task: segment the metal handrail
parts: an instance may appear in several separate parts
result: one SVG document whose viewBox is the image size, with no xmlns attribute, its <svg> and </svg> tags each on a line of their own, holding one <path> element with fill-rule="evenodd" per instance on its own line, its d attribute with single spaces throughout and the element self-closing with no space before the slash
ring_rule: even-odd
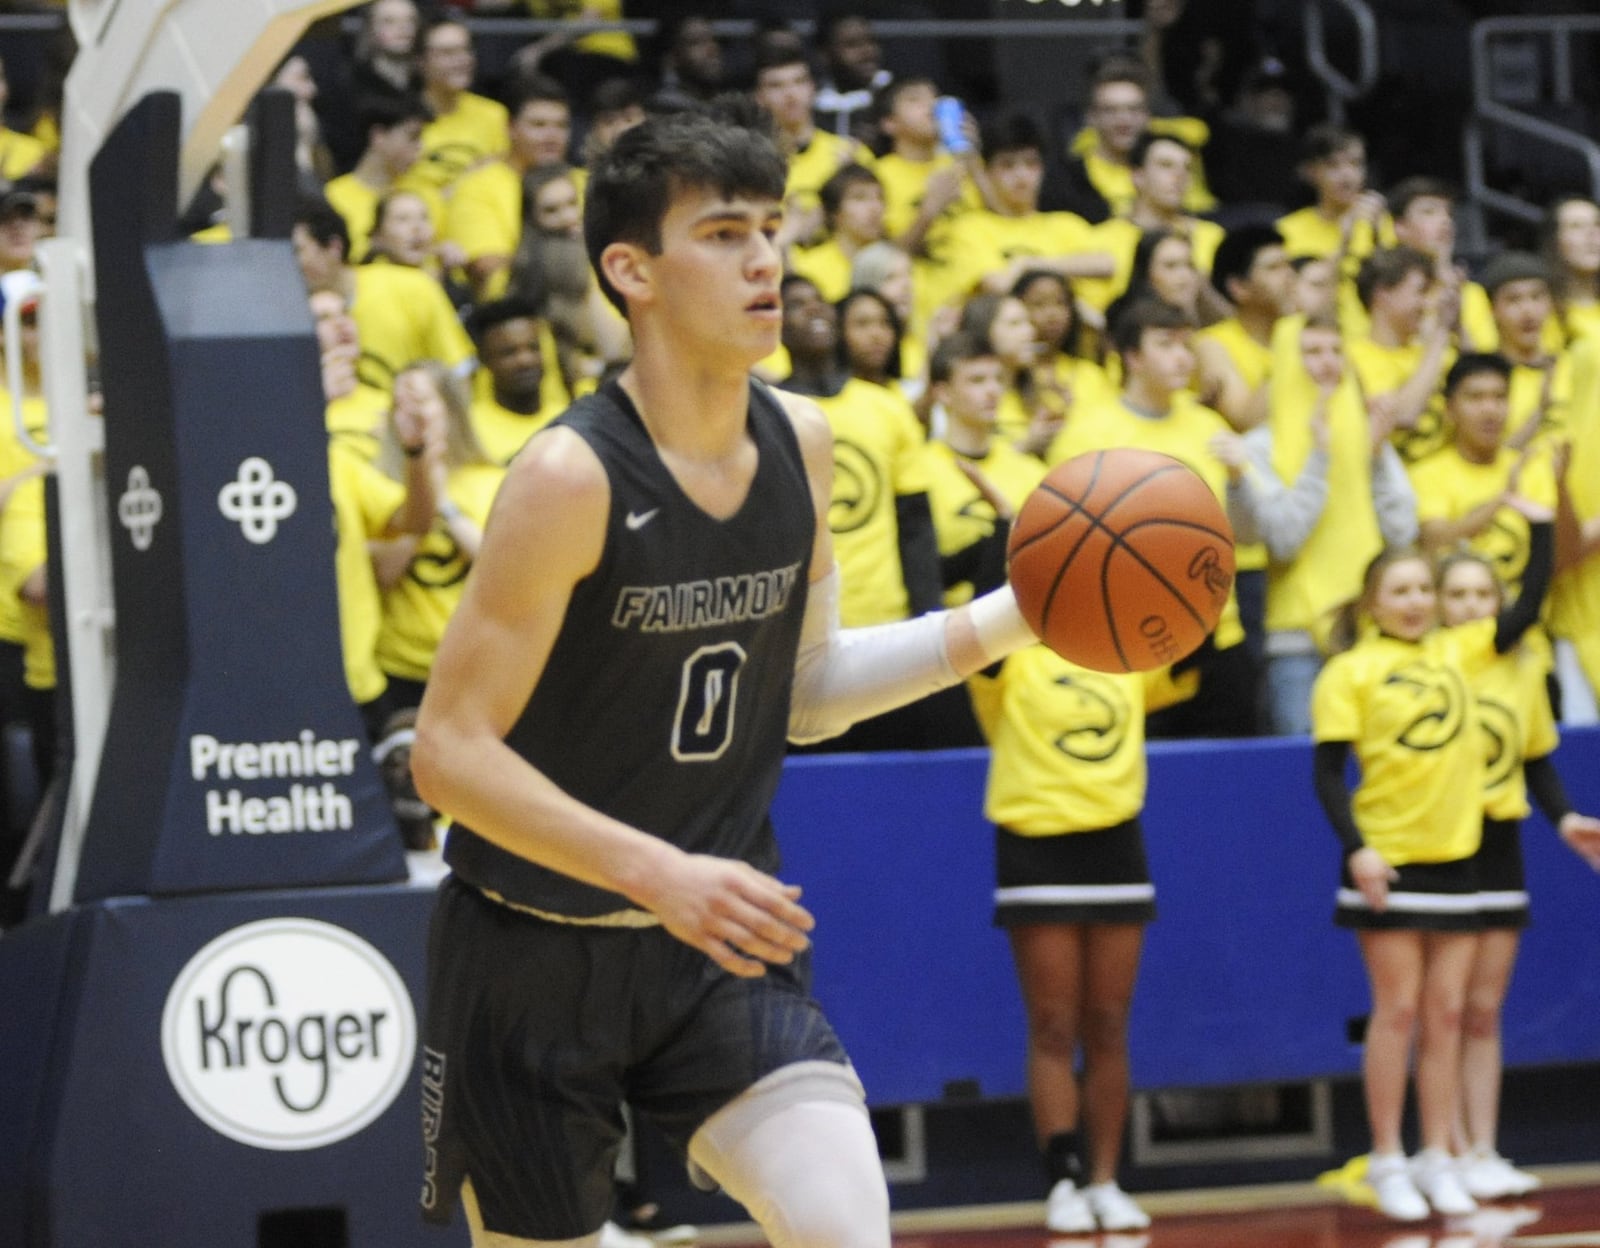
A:
<svg viewBox="0 0 1600 1248">
<path fill-rule="evenodd" d="M 1552 39 L 1555 104 L 1569 104 L 1573 99 L 1570 36 L 1579 33 L 1600 33 L 1600 17 L 1568 16 L 1486 18 L 1473 24 L 1471 48 L 1475 119 L 1464 135 L 1469 196 L 1482 204 L 1527 221 L 1537 221 L 1543 216 L 1543 206 L 1489 186 L 1484 165 L 1484 122 L 1503 128 L 1578 155 L 1588 167 L 1591 197 L 1600 198 L 1600 143 L 1580 132 L 1495 100 L 1490 69 L 1490 45 L 1498 38 L 1533 35 Z"/>
<path fill-rule="evenodd" d="M 1365 0 L 1313 0 L 1305 8 L 1305 31 L 1307 64 L 1328 89 L 1330 115 L 1337 121 L 1343 121 L 1344 104 L 1365 96 L 1376 84 L 1380 70 L 1379 44 L 1376 18 Z M 1359 62 L 1356 79 L 1348 77 L 1328 60 L 1324 5 L 1335 2 L 1351 18 L 1357 30 Z"/>
</svg>

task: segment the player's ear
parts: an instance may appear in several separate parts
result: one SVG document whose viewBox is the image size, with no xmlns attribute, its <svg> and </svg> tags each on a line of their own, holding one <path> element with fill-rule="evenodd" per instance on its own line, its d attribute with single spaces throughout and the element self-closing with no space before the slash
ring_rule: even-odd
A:
<svg viewBox="0 0 1600 1248">
<path fill-rule="evenodd" d="M 625 299 L 637 300 L 646 297 L 652 288 L 652 280 L 649 268 L 649 253 L 637 244 L 625 242 L 612 242 L 602 252 L 600 258 L 601 269 L 613 288 Z"/>
</svg>

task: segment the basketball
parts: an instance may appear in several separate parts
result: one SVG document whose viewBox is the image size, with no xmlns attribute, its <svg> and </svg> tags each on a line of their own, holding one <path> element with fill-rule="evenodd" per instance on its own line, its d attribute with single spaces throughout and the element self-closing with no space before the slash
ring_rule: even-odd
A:
<svg viewBox="0 0 1600 1248">
<path fill-rule="evenodd" d="M 1110 449 L 1085 453 L 1054 467 L 1028 498 L 1015 518 L 1009 541 L 1009 576 L 1023 616 L 1046 645 L 1071 662 L 1105 672 L 1145 671 L 1166 666 L 1194 652 L 1213 629 L 1229 597 L 1234 574 L 1234 537 L 1222 505 L 1202 478 L 1176 458 L 1148 450 Z"/>
</svg>

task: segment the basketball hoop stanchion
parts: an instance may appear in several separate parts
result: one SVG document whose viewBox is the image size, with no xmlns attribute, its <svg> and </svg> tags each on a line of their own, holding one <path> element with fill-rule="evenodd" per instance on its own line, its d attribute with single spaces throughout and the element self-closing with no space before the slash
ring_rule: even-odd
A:
<svg viewBox="0 0 1600 1248">
<path fill-rule="evenodd" d="M 407 886 L 404 855 L 359 713 L 345 688 L 333 567 L 335 538 L 317 348 L 304 285 L 287 239 L 295 185 L 287 102 L 263 96 L 245 150 L 249 236 L 209 246 L 177 237 L 177 215 L 264 79 L 313 17 L 348 7 L 349 0 L 106 0 L 72 5 L 82 49 L 68 84 L 62 201 L 67 233 L 41 249 L 44 372 L 60 486 L 58 546 L 66 609 L 51 612 L 71 706 L 61 831 L 45 845 L 47 910 L 0 938 L 0 995 L 22 1025 L 0 1034 L 0 1100 L 16 1113 L 0 1144 L 0 1225 L 27 1245 L 144 1248 L 152 1244 L 463 1245 L 466 1231 L 424 1229 L 414 1207 L 422 1153 L 417 1126 L 417 1028 L 431 890 Z M 88 413 L 85 359 L 98 354 L 107 417 Z"/>
</svg>

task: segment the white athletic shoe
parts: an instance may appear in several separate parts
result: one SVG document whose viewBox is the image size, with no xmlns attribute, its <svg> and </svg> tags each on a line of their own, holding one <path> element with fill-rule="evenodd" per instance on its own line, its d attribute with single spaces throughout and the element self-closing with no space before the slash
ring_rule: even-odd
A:
<svg viewBox="0 0 1600 1248">
<path fill-rule="evenodd" d="M 1046 1219 L 1046 1226 L 1049 1231 L 1066 1234 L 1086 1233 L 1091 1234 L 1097 1230 L 1095 1216 L 1083 1192 L 1074 1185 L 1071 1179 L 1062 1179 L 1054 1184 L 1048 1196 Z"/>
<path fill-rule="evenodd" d="M 1102 1231 L 1131 1231 L 1142 1230 L 1150 1226 L 1151 1219 L 1114 1181 L 1088 1185 L 1081 1190 Z"/>
<path fill-rule="evenodd" d="M 1517 1168 L 1493 1150 L 1473 1152 L 1460 1159 L 1460 1181 L 1469 1194 L 1478 1200 L 1489 1201 L 1528 1194 L 1542 1185 L 1537 1176 Z"/>
<path fill-rule="evenodd" d="M 614 1222 L 607 1221 L 601 1229 L 598 1248 L 655 1248 L 653 1241 L 646 1236 L 630 1233 Z"/>
<path fill-rule="evenodd" d="M 1383 1154 L 1373 1153 L 1368 1158 L 1367 1181 L 1374 1193 L 1379 1211 L 1389 1218 L 1399 1221 L 1418 1221 L 1429 1217 L 1429 1206 L 1414 1182 L 1405 1157 L 1400 1153 Z"/>
<path fill-rule="evenodd" d="M 1411 1172 L 1414 1185 L 1435 1212 L 1447 1216 L 1463 1216 L 1477 1211 L 1477 1203 L 1462 1184 L 1456 1159 L 1443 1149 L 1426 1149 L 1415 1155 L 1411 1162 Z"/>
</svg>

